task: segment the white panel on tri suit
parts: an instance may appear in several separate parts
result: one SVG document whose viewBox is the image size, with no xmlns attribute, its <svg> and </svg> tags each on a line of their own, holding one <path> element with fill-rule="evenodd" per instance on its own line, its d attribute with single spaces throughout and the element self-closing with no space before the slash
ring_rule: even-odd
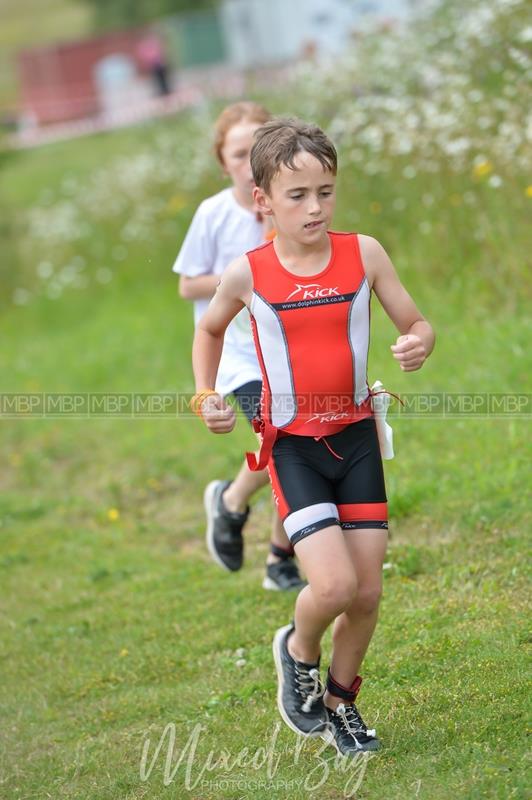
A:
<svg viewBox="0 0 532 800">
<path fill-rule="evenodd" d="M 369 309 L 370 291 L 366 277 L 362 283 L 351 303 L 349 314 L 349 339 L 353 360 L 355 389 L 354 394 L 354 401 L 358 405 L 368 397 L 367 372 L 367 366 L 369 342 Z"/>
<path fill-rule="evenodd" d="M 289 424 L 294 418 L 297 410 L 296 405 L 294 387 L 284 330 L 278 314 L 261 296 L 253 292 L 250 307 L 251 313 L 255 320 L 260 348 L 269 382 L 272 395 L 271 421 L 274 426 L 281 427 Z"/>
</svg>

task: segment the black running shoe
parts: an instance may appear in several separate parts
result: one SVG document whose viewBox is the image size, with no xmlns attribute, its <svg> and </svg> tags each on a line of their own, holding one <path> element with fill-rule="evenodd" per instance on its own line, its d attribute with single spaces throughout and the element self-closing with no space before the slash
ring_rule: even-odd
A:
<svg viewBox="0 0 532 800">
<path fill-rule="evenodd" d="M 277 630 L 273 642 L 273 652 L 278 681 L 277 705 L 282 718 L 289 727 L 297 733 L 309 736 L 317 736 L 327 729 L 327 712 L 323 703 L 323 697 L 324 689 L 319 678 L 319 660 L 315 665 L 297 661 L 289 654 L 287 647 L 287 639 L 294 630 L 293 622 Z"/>
<path fill-rule="evenodd" d="M 341 702 L 335 711 L 327 708 L 329 720 L 327 731 L 321 737 L 332 744 L 340 755 L 352 756 L 365 751 L 376 751 L 380 749 L 381 745 L 374 729 L 368 729 L 354 704 L 345 705 Z"/>
<path fill-rule="evenodd" d="M 266 566 L 266 574 L 262 585 L 264 589 L 276 591 L 299 591 L 306 585 L 306 581 L 301 578 L 297 565 L 293 558 L 287 558 L 278 562 L 270 564 Z"/>
<path fill-rule="evenodd" d="M 208 484 L 204 493 L 204 502 L 207 518 L 206 540 L 208 549 L 215 562 L 229 571 L 237 571 L 242 567 L 244 546 L 242 532 L 243 527 L 248 517 L 249 509 L 242 513 L 229 511 L 224 507 L 222 495 L 230 484 L 230 481 L 215 480 Z"/>
</svg>

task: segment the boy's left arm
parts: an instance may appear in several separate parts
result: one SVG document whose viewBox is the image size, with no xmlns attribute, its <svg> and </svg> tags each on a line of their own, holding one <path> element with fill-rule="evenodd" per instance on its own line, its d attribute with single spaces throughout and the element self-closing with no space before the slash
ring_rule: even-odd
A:
<svg viewBox="0 0 532 800">
<path fill-rule="evenodd" d="M 432 328 L 417 308 L 413 300 L 402 284 L 388 255 L 379 242 L 371 237 L 360 235 L 359 242 L 363 261 L 370 288 L 374 291 L 386 312 L 401 334 L 391 349 L 394 356 L 403 371 L 413 371 L 419 369 L 433 350 L 435 338 Z"/>
</svg>

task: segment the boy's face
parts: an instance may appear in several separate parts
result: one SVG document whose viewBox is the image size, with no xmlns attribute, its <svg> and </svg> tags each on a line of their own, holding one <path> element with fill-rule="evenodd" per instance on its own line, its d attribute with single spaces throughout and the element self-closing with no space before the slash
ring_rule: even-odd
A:
<svg viewBox="0 0 532 800">
<path fill-rule="evenodd" d="M 253 134 L 260 127 L 260 123 L 243 121 L 232 126 L 227 132 L 221 152 L 224 170 L 235 186 L 240 199 L 252 202 L 254 184 L 250 164 L 250 154 L 253 143 Z"/>
<path fill-rule="evenodd" d="M 335 189 L 336 177 L 328 170 L 324 169 L 321 163 L 310 153 L 302 150 L 294 160 L 295 170 L 283 164 L 278 173 L 273 177 L 268 193 L 257 187 L 254 191 L 255 202 L 264 214 L 273 214 L 277 231 L 286 235 L 302 244 L 313 244 L 324 236 L 331 223 L 335 205 Z"/>
</svg>

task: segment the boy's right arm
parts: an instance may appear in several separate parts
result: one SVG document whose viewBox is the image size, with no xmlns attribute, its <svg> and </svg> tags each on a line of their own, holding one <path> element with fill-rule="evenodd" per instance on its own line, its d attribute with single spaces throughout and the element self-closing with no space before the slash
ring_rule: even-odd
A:
<svg viewBox="0 0 532 800">
<path fill-rule="evenodd" d="M 219 279 L 215 294 L 196 329 L 193 345 L 192 358 L 197 393 L 214 390 L 217 372 L 221 356 L 225 331 L 230 322 L 251 299 L 252 279 L 248 260 L 245 255 L 232 262 Z M 201 416 L 210 430 L 216 433 L 229 432 L 235 426 L 235 416 L 233 409 L 227 405 L 219 394 L 211 394 L 201 404 Z"/>
</svg>

